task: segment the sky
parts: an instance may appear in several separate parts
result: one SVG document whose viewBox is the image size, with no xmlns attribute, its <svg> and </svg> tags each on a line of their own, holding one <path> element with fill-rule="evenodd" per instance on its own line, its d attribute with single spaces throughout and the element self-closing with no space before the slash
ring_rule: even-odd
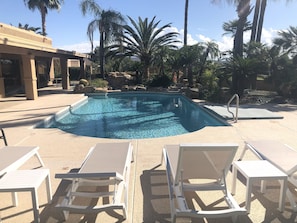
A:
<svg viewBox="0 0 297 223">
<path fill-rule="evenodd" d="M 223 0 L 218 4 L 212 4 L 210 0 L 189 0 L 188 23 L 188 46 L 198 42 L 213 41 L 217 43 L 221 51 L 232 49 L 233 41 L 231 36 L 225 35 L 222 26 L 224 22 L 228 22 L 237 18 L 236 7 L 227 3 Z M 46 22 L 47 36 L 52 39 L 53 47 L 56 48 L 83 53 L 89 53 L 91 46 L 88 37 L 86 33 L 88 24 L 95 18 L 91 15 L 83 16 L 80 7 L 81 0 L 64 0 L 60 11 L 50 10 L 47 15 Z M 184 10 L 185 0 L 96 0 L 102 9 L 107 10 L 111 9 L 120 12 L 125 18 L 130 17 L 134 20 L 138 20 L 139 16 L 143 19 L 147 18 L 150 20 L 155 16 L 155 21 L 160 21 L 160 26 L 170 23 L 173 31 L 180 33 L 179 39 L 183 42 Z M 288 2 L 285 0 L 268 0 L 265 15 L 261 42 L 271 46 L 272 39 L 276 37 L 279 30 L 286 30 L 291 26 L 297 26 L 297 1 L 292 0 Z M 1 1 L 0 23 L 10 24 L 17 27 L 20 22 L 23 25 L 27 24 L 32 27 L 41 27 L 41 16 L 39 11 L 30 11 L 24 4 L 24 0 L 11 0 L 9 1 Z M 98 46 L 99 35 L 95 35 L 95 46 Z M 250 37 L 250 33 L 246 33 L 243 39 L 248 40 Z M 252 21 L 253 11 L 248 19 Z M 255 0 L 251 0 L 252 4 L 254 5 Z"/>
</svg>

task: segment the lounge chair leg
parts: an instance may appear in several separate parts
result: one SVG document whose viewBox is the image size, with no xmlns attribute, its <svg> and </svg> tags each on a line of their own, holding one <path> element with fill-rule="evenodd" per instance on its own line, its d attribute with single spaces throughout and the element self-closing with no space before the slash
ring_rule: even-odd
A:
<svg viewBox="0 0 297 223">
<path fill-rule="evenodd" d="M 126 219 L 127 217 L 127 211 L 125 207 L 123 207 L 123 219 Z"/>
<path fill-rule="evenodd" d="M 46 178 L 46 183 L 47 195 L 48 203 L 51 203 L 52 199 L 52 195 L 51 186 L 50 178 L 49 174 Z"/>
<path fill-rule="evenodd" d="M 289 189 L 289 187 L 286 192 L 287 198 L 288 198 L 292 208 L 294 212 L 297 212 L 297 206 L 295 201 L 293 197 L 293 195 Z"/>
<path fill-rule="evenodd" d="M 33 208 L 34 217 L 34 221 L 35 223 L 39 223 L 40 222 L 39 213 L 39 206 L 37 192 L 35 188 L 31 191 L 32 200 Z"/>
<path fill-rule="evenodd" d="M 235 223 L 240 223 L 241 222 L 239 216 L 232 216 L 232 222 Z"/>
<path fill-rule="evenodd" d="M 12 192 L 11 195 L 12 195 L 13 205 L 14 206 L 16 207 L 18 205 L 18 201 L 17 194 L 16 192 Z"/>
<path fill-rule="evenodd" d="M 63 220 L 66 221 L 68 219 L 69 215 L 69 211 L 63 211 Z"/>
</svg>

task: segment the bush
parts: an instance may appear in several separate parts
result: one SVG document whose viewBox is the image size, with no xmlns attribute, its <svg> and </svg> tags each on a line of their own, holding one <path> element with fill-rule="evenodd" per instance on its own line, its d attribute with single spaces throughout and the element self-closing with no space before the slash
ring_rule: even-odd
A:
<svg viewBox="0 0 297 223">
<path fill-rule="evenodd" d="M 167 75 L 164 75 L 160 76 L 155 76 L 149 85 L 151 87 L 162 87 L 166 88 L 170 86 L 171 84 L 171 80 Z"/>
<path fill-rule="evenodd" d="M 292 82 L 288 82 L 281 85 L 280 88 L 279 92 L 280 94 L 281 95 L 287 98 L 289 98 L 296 99 L 297 97 L 297 81 L 290 81 Z"/>
<path fill-rule="evenodd" d="M 92 79 L 90 85 L 94 87 L 101 88 L 103 88 L 108 87 L 108 83 L 107 81 L 102 79 L 103 78 L 97 78 L 93 80 Z"/>
</svg>

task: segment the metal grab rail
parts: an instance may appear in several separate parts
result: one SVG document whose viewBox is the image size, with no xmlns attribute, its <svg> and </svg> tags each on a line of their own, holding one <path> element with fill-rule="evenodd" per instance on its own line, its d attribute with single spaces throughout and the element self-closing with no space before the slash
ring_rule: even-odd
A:
<svg viewBox="0 0 297 223">
<path fill-rule="evenodd" d="M 5 134 L 3 129 L 1 127 L 0 129 L 2 136 L 0 136 L 0 139 L 3 139 L 4 141 L 5 146 L 9 145 L 7 143 L 7 142 Z"/>
<path fill-rule="evenodd" d="M 234 94 L 228 102 L 227 105 L 227 111 L 232 114 L 233 120 L 235 122 L 237 122 L 238 118 L 238 114 L 239 102 L 239 98 L 238 94 Z M 230 108 L 230 104 L 236 97 L 236 112 L 235 116 L 234 113 L 230 111 L 229 106 Z"/>
</svg>

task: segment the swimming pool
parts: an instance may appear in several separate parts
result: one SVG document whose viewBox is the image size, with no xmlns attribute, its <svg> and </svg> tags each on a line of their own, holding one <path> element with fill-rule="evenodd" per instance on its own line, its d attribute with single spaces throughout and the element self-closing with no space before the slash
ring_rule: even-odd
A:
<svg viewBox="0 0 297 223">
<path fill-rule="evenodd" d="M 47 128 L 58 128 L 66 132 L 78 135 L 102 138 L 127 139 L 153 138 L 178 135 L 196 131 L 207 126 L 224 126 L 229 125 L 223 120 L 214 116 L 208 112 L 203 107 L 199 106 L 180 94 L 156 93 L 107 93 L 109 94 L 89 95 L 87 100 L 79 105 L 70 108 L 67 112 L 62 115 L 56 115 L 48 124 L 43 126 Z"/>
</svg>

